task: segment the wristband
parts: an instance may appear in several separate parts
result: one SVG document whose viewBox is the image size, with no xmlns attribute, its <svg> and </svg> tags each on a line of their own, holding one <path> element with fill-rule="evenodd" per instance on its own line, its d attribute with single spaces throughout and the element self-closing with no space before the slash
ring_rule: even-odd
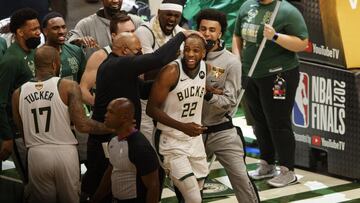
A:
<svg viewBox="0 0 360 203">
<path fill-rule="evenodd" d="M 276 42 L 279 36 L 279 34 L 277 33 L 275 33 L 272 39 L 273 42 Z"/>
</svg>

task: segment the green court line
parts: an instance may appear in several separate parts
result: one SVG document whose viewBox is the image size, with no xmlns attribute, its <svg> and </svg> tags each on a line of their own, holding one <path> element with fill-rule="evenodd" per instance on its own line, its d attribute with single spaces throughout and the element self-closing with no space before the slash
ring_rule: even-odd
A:
<svg viewBox="0 0 360 203">
<path fill-rule="evenodd" d="M 238 117 L 243 116 L 245 115 L 243 110 L 240 106 L 237 110 L 237 111 L 234 117 Z"/>
<path fill-rule="evenodd" d="M 262 201 L 262 203 L 281 203 L 285 202 L 296 201 L 318 197 L 325 195 L 337 193 L 355 189 L 360 188 L 360 184 L 358 183 L 347 183 L 349 184 L 345 184 L 316 190 L 305 192 L 295 194 L 267 200 L 266 201 Z"/>
<path fill-rule="evenodd" d="M 360 188 L 360 184 L 356 183 L 347 183 L 349 184 L 345 184 L 327 188 L 307 192 L 299 193 L 291 195 L 281 197 L 267 200 L 266 201 L 262 201 L 262 203 L 284 203 L 292 201 L 296 201 L 308 199 L 325 195 L 337 193 L 355 189 Z M 161 202 L 168 203 L 176 203 L 177 201 L 176 197 L 175 196 L 173 197 L 163 198 Z M 219 198 L 216 198 L 204 199 L 204 202 L 212 202 L 224 199 L 227 199 L 227 197 L 223 197 Z M 344 201 L 347 203 L 359 203 L 360 199 L 353 199 L 355 200 Z"/>
<path fill-rule="evenodd" d="M 9 169 L 0 171 L 0 175 L 12 178 L 19 180 L 21 180 L 19 175 L 15 168 L 11 168 L 13 169 Z"/>
<path fill-rule="evenodd" d="M 217 169 L 211 170 L 209 175 L 208 177 L 209 179 L 213 179 L 225 176 L 227 176 L 225 169 L 221 168 L 222 169 Z M 273 188 L 266 183 L 267 180 L 266 179 L 264 180 L 255 181 L 255 184 L 259 192 L 262 191 L 263 191 Z M 255 163 L 251 164 L 247 164 L 247 169 L 248 171 L 255 170 L 257 168 L 257 164 Z"/>
</svg>

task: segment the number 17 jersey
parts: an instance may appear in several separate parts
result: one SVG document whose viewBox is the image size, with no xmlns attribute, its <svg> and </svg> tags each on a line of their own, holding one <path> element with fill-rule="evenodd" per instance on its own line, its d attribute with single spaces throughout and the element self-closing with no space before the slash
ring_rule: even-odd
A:
<svg viewBox="0 0 360 203">
<path fill-rule="evenodd" d="M 44 81 L 30 81 L 21 86 L 19 102 L 19 111 L 23 124 L 24 141 L 27 148 L 39 145 L 47 144 L 64 145 L 73 145 L 78 143 L 71 130 L 70 125 L 70 117 L 67 106 L 63 103 L 58 90 L 59 77 L 53 77 Z"/>
<path fill-rule="evenodd" d="M 180 58 L 175 61 L 179 67 L 179 77 L 176 85 L 169 93 L 165 101 L 164 105 L 163 110 L 167 115 L 176 120 L 180 122 L 186 123 L 193 122 L 201 125 L 201 119 L 203 102 L 203 98 L 206 92 L 205 83 L 206 85 L 206 65 L 204 61 L 201 61 L 198 73 L 194 78 L 191 78 L 184 72 Z M 159 122 L 156 127 L 163 132 L 180 140 L 188 140 L 192 138 L 182 132 L 175 129 L 167 126 Z"/>
</svg>

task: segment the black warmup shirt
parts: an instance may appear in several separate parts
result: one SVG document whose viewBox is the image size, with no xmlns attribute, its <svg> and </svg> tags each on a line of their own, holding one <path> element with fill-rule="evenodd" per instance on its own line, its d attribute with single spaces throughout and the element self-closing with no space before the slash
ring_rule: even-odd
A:
<svg viewBox="0 0 360 203">
<path fill-rule="evenodd" d="M 185 39 L 185 35 L 181 32 L 153 53 L 141 55 L 142 56 L 118 56 L 111 52 L 108 57 L 100 66 L 97 73 L 96 84 L 96 94 L 93 114 L 92 118 L 100 122 L 104 122 L 104 117 L 107 105 L 115 98 L 124 97 L 130 99 L 133 103 L 135 107 L 135 116 L 137 129 L 139 128 L 141 120 L 140 88 L 139 90 L 140 83 L 138 76 L 148 71 L 161 68 L 177 58 L 177 51 L 179 50 L 180 46 Z M 100 135 L 90 135 L 89 139 L 96 139 L 100 141 L 109 141 L 111 135 L 106 136 Z"/>
</svg>

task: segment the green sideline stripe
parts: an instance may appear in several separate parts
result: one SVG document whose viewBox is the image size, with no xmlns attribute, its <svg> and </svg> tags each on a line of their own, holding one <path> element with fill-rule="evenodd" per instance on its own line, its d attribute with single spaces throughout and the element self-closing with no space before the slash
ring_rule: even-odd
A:
<svg viewBox="0 0 360 203">
<path fill-rule="evenodd" d="M 352 189 L 360 188 L 360 184 L 358 183 L 347 183 L 349 184 L 345 184 L 326 188 L 322 189 L 315 190 L 307 192 L 304 192 L 286 196 L 284 196 L 277 198 L 271 199 L 264 201 L 261 202 L 263 203 L 273 203 L 286 202 L 303 200 L 321 196 L 331 194 L 342 192 L 349 190 L 354 190 Z"/>
<path fill-rule="evenodd" d="M 244 116 L 244 112 L 242 108 L 240 107 L 239 107 L 234 117 L 237 117 Z"/>
<path fill-rule="evenodd" d="M 14 167 L 13 169 L 9 169 L 1 171 L 0 174 L 0 175 L 16 179 L 20 180 L 20 175 L 19 177 L 18 173 Z"/>
</svg>

